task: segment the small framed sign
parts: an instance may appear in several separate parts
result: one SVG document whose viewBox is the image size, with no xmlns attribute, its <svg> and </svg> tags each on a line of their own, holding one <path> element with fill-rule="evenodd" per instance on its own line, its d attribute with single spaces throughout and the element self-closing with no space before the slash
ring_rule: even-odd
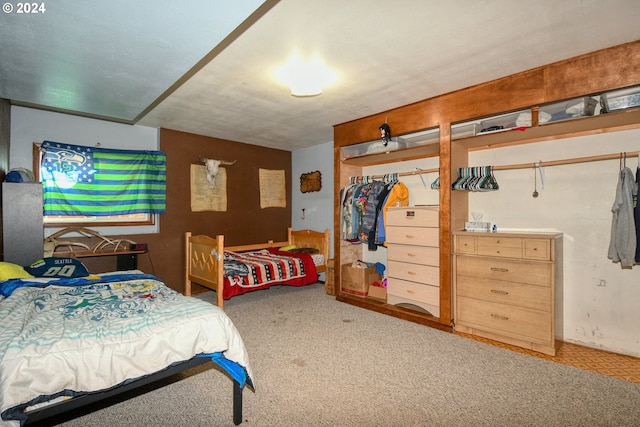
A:
<svg viewBox="0 0 640 427">
<path fill-rule="evenodd" d="M 312 172 L 306 173 L 300 175 L 300 189 L 302 193 L 312 192 L 316 191 L 320 191 L 322 186 L 321 181 L 321 175 L 320 171 L 316 171 Z"/>
</svg>

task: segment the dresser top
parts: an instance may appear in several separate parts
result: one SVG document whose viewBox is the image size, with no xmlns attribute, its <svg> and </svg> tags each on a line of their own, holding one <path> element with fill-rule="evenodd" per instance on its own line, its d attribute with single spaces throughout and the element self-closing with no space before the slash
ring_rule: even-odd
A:
<svg viewBox="0 0 640 427">
<path fill-rule="evenodd" d="M 532 238 L 555 238 L 562 237 L 563 233 L 559 232 L 545 232 L 525 231 L 503 232 L 475 232 L 460 230 L 454 231 L 451 234 L 460 236 L 463 235 L 469 236 L 488 237 L 509 237 Z"/>
</svg>

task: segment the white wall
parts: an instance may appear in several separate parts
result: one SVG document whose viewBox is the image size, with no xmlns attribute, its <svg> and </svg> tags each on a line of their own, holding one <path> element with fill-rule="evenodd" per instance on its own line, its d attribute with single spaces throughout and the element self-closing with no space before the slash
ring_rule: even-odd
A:
<svg viewBox="0 0 640 427">
<path fill-rule="evenodd" d="M 159 131 L 155 128 L 117 123 L 22 107 L 11 106 L 11 128 L 9 168 L 16 168 L 21 167 L 32 170 L 32 145 L 46 140 L 69 143 L 77 145 L 94 146 L 98 144 L 104 148 L 147 150 L 157 150 L 159 146 Z M 98 228 L 94 228 L 107 235 L 122 234 L 140 234 L 157 232 L 158 223 L 153 226 L 138 226 Z M 56 229 L 45 229 L 45 235 L 48 235 Z"/>
<path fill-rule="evenodd" d="M 297 150 L 292 153 L 292 229 L 310 229 L 320 231 L 330 229 L 333 237 L 333 199 L 334 195 L 333 188 L 334 183 L 333 142 L 327 143 L 304 149 Z M 300 174 L 320 171 L 322 187 L 319 192 L 301 193 L 300 188 Z M 333 258 L 333 240 L 331 246 L 331 254 Z M 305 209 L 303 220 L 302 209 Z"/>
</svg>

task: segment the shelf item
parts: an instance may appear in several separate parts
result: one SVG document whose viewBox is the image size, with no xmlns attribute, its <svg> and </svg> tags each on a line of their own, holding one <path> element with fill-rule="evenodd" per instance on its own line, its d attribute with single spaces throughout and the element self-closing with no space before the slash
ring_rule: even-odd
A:
<svg viewBox="0 0 640 427">
<path fill-rule="evenodd" d="M 463 123 L 457 124 L 451 126 L 451 139 L 454 140 L 475 136 L 481 133 L 482 129 L 482 124 L 479 122 L 467 122 Z"/>
<path fill-rule="evenodd" d="M 408 308 L 416 307 L 426 311 L 434 317 L 439 317 L 440 313 L 439 260 L 439 208 L 435 206 L 414 206 L 410 207 L 395 207 L 387 209 L 386 227 L 388 267 L 387 304 L 402 305 Z"/>
<path fill-rule="evenodd" d="M 458 331 L 491 339 L 552 355 L 556 352 L 555 340 L 562 338 L 562 233 L 492 233 L 488 235 L 456 231 L 453 235 L 454 245 L 454 328 Z"/>
<path fill-rule="evenodd" d="M 481 121 L 481 128 L 479 134 L 484 134 L 511 130 L 519 128 L 532 127 L 531 110 L 529 109 L 490 117 L 486 118 Z"/>
<path fill-rule="evenodd" d="M 640 86 L 604 93 L 601 96 L 601 100 L 603 112 L 609 112 L 631 108 L 640 106 Z"/>
<path fill-rule="evenodd" d="M 341 155 L 343 160 L 364 156 L 383 153 L 387 153 L 428 144 L 438 144 L 440 139 L 439 128 L 393 137 L 387 142 L 383 142 L 381 139 L 343 147 L 341 147 Z"/>
<path fill-rule="evenodd" d="M 596 107 L 598 104 L 598 100 L 588 96 L 575 98 L 552 103 L 551 104 L 541 105 L 539 109 L 539 123 L 542 124 L 550 123 L 582 117 L 593 116 L 596 112 Z"/>
</svg>

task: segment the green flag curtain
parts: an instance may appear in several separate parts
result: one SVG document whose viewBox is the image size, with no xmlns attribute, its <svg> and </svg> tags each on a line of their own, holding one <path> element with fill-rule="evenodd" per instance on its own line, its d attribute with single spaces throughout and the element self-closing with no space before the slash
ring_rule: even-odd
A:
<svg viewBox="0 0 640 427">
<path fill-rule="evenodd" d="M 147 213 L 164 213 L 166 206 L 166 154 L 161 151 L 128 150 L 110 149 L 75 145 L 50 141 L 44 141 L 41 146 L 42 152 L 41 174 L 44 188 L 44 215 L 79 216 L 108 216 Z"/>
</svg>

